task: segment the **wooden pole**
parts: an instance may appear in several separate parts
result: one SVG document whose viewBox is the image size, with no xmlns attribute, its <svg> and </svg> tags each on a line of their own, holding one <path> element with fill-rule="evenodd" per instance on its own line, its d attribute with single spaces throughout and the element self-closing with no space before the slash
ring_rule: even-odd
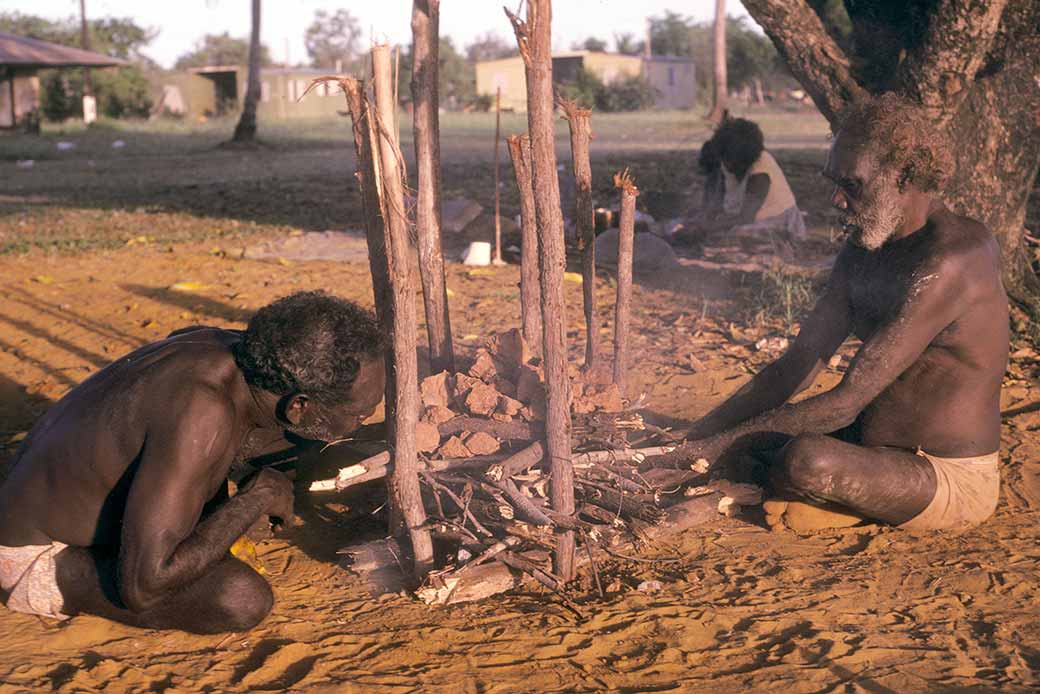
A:
<svg viewBox="0 0 1040 694">
<path fill-rule="evenodd" d="M 589 149 L 591 137 L 591 111 L 566 98 L 559 98 L 559 103 L 569 124 L 573 174 L 576 185 L 575 221 L 579 249 L 582 250 L 583 302 L 586 331 L 585 369 L 590 370 L 595 367 L 598 354 L 598 339 L 595 321 L 595 240 L 594 215 L 591 186 L 591 170 Z"/>
<path fill-rule="evenodd" d="M 726 108 L 728 93 L 726 54 L 726 0 L 715 0 L 715 15 L 713 29 L 713 81 L 714 103 L 708 118 L 712 123 L 719 123 Z"/>
<path fill-rule="evenodd" d="M 523 338 L 533 349 L 539 350 L 542 338 L 541 309 L 541 295 L 539 283 L 539 262 L 537 224 L 531 175 L 531 154 L 529 137 L 524 134 L 508 137 L 508 144 L 519 193 L 521 224 L 521 278 L 520 282 L 522 331 Z"/>
<path fill-rule="evenodd" d="M 442 251 L 438 71 L 439 31 L 439 0 L 415 0 L 412 13 L 413 59 L 411 88 L 414 109 L 413 123 L 417 176 L 416 229 L 419 263 L 432 371 L 436 373 L 444 370 L 455 371 L 451 328 Z"/>
<path fill-rule="evenodd" d="M 394 90 L 390 50 L 387 45 L 376 45 L 371 52 L 375 93 L 374 126 L 376 135 L 373 159 L 378 168 L 390 291 L 392 296 L 393 320 L 383 326 L 389 329 L 393 355 L 393 369 L 388 373 L 386 405 L 389 443 L 394 456 L 394 468 L 389 480 L 389 499 L 392 520 L 403 519 L 413 546 L 416 576 L 424 576 L 433 566 L 433 553 L 430 532 L 423 527 L 426 519 L 419 487 L 415 433 L 418 420 L 418 386 L 416 344 L 416 315 L 414 286 L 411 274 L 408 221 L 404 203 L 404 161 L 394 132 Z"/>
<path fill-rule="evenodd" d="M 496 90 L 496 99 L 495 103 L 496 119 L 494 155 L 494 175 L 495 197 L 494 203 L 495 209 L 494 213 L 495 231 L 494 258 L 493 262 L 497 265 L 503 264 L 501 249 L 500 189 L 500 117 L 501 113 L 500 104 L 501 89 L 499 86 Z"/>
<path fill-rule="evenodd" d="M 526 22 L 505 9 L 514 29 L 525 68 L 533 186 L 540 254 L 540 279 L 543 332 L 543 361 L 547 392 L 546 441 L 551 473 L 550 496 L 554 511 L 566 515 L 574 513 L 574 475 L 571 460 L 570 421 L 570 383 L 566 369 L 567 357 L 565 311 L 563 283 L 566 262 L 554 139 L 551 43 L 551 0 L 528 0 Z M 554 572 L 565 580 L 572 580 L 574 573 L 575 535 L 572 529 L 558 532 L 554 558 Z"/>
<path fill-rule="evenodd" d="M 639 192 L 627 169 L 614 176 L 615 186 L 621 191 L 621 202 L 617 266 L 617 296 L 615 310 L 614 359 L 613 370 L 613 380 L 623 395 L 628 395 L 628 380 L 627 376 L 629 323 L 632 288 L 633 249 L 634 241 L 634 218 L 636 198 Z"/>
</svg>

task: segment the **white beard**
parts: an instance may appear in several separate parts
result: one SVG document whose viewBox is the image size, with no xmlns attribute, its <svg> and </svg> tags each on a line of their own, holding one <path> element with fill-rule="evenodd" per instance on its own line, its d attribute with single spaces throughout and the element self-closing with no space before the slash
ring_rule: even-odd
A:
<svg viewBox="0 0 1040 694">
<path fill-rule="evenodd" d="M 878 191 L 869 199 L 864 201 L 858 214 L 842 216 L 842 224 L 850 234 L 850 238 L 853 243 L 869 251 L 877 250 L 886 243 L 903 223 L 904 217 L 898 194 L 898 188 L 894 180 L 895 175 L 886 175 L 878 184 Z"/>
</svg>

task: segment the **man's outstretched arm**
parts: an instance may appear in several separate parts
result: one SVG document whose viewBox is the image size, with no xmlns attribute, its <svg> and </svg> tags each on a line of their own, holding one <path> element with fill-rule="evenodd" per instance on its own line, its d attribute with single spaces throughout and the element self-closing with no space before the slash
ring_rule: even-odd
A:
<svg viewBox="0 0 1040 694">
<path fill-rule="evenodd" d="M 844 251 L 838 258 L 823 294 L 808 317 L 803 322 L 799 333 L 792 346 L 778 359 L 766 367 L 725 401 L 696 423 L 689 432 L 689 438 L 698 439 L 712 436 L 786 403 L 789 399 L 809 386 L 819 371 L 851 332 L 851 316 L 849 308 L 847 275 Z"/>
<path fill-rule="evenodd" d="M 170 411 L 177 413 L 179 419 L 149 431 L 128 498 L 124 516 L 119 559 L 118 586 L 123 603 L 133 612 L 145 611 L 176 590 L 197 580 L 209 567 L 225 557 L 232 543 L 264 515 L 291 515 L 292 485 L 280 472 L 262 470 L 251 484 L 200 522 L 202 510 L 214 488 L 225 479 L 227 454 L 232 426 L 231 406 L 222 395 L 203 391 L 184 397 L 182 402 L 171 403 Z"/>
<path fill-rule="evenodd" d="M 974 288 L 961 280 L 967 275 L 948 261 L 918 271 L 909 290 L 909 295 L 895 317 L 876 331 L 857 353 L 841 383 L 830 391 L 798 403 L 785 405 L 764 413 L 704 440 L 690 443 L 687 454 L 707 458 L 713 462 L 723 453 L 756 448 L 778 447 L 792 436 L 807 433 L 827 434 L 848 425 L 897 378 L 918 359 L 939 332 L 955 320 L 965 305 L 973 301 Z"/>
</svg>

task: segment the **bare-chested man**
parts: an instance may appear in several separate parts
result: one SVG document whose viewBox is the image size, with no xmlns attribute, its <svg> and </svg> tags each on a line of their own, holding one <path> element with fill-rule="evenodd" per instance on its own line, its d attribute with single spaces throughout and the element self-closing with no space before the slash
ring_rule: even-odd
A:
<svg viewBox="0 0 1040 694">
<path fill-rule="evenodd" d="M 334 440 L 356 429 L 381 401 L 384 384 L 381 335 L 372 315 L 355 304 L 315 291 L 285 297 L 259 310 L 244 332 L 204 327 L 186 329 L 124 356 L 72 390 L 46 413 L 25 440 L 0 491 L 0 584 L 9 609 L 58 618 L 83 612 L 142 627 L 209 633 L 249 630 L 264 618 L 273 604 L 272 590 L 258 573 L 229 554 L 229 547 L 263 516 L 289 521 L 293 506 L 292 484 L 283 474 L 265 467 L 228 500 L 227 480 L 230 467 L 282 440 L 285 431 L 313 440 Z"/>
<path fill-rule="evenodd" d="M 921 113 L 894 95 L 886 94 L 849 110 L 832 146 L 824 175 L 836 184 L 832 198 L 849 238 L 839 254 L 824 293 L 789 350 L 693 427 L 687 456 L 700 454 L 712 461 L 748 452 L 768 462 L 775 489 L 783 498 L 835 505 L 859 516 L 909 528 L 944 528 L 981 522 L 993 513 L 998 498 L 999 394 L 1008 354 L 1008 304 L 1001 281 L 998 245 L 990 231 L 975 220 L 956 215 L 942 203 L 940 192 L 953 167 L 952 153 Z M 790 405 L 789 399 L 806 388 L 850 333 L 863 342 L 840 384 L 827 392 Z"/>
</svg>

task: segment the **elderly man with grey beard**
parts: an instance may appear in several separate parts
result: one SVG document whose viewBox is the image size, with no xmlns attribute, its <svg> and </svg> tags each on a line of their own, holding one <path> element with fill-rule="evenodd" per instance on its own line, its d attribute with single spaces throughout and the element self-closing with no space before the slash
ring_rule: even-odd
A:
<svg viewBox="0 0 1040 694">
<path fill-rule="evenodd" d="M 942 529 L 981 523 L 995 511 L 999 492 L 998 451 L 1000 440 L 999 394 L 1008 354 L 1008 303 L 1001 280 L 1001 261 L 995 237 L 981 222 L 951 212 L 942 200 L 942 189 L 954 166 L 950 147 L 918 108 L 891 93 L 852 106 L 840 122 L 823 174 L 835 186 L 831 197 L 847 236 L 822 295 L 789 350 L 692 427 L 680 456 L 685 460 L 703 456 L 713 463 L 752 460 L 777 499 L 766 503 L 767 521 L 796 528 L 845 524 L 865 519 L 911 529 Z M 863 341 L 840 383 L 824 393 L 792 403 L 851 334 Z"/>
</svg>

